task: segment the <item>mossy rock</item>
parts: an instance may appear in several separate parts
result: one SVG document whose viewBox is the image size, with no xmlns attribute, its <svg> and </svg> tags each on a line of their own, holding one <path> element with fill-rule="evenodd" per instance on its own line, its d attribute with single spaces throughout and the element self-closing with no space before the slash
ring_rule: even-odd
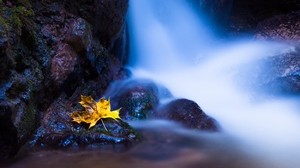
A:
<svg viewBox="0 0 300 168">
<path fill-rule="evenodd" d="M 76 111 L 76 106 L 70 108 L 70 104 L 75 104 L 61 97 L 55 101 L 48 109 L 45 116 L 41 122 L 41 126 L 36 133 L 34 138 L 31 142 L 32 146 L 36 147 L 51 148 L 73 148 L 93 146 L 96 147 L 100 147 L 104 145 L 114 145 L 118 144 L 123 145 L 128 145 L 133 144 L 141 140 L 141 135 L 137 132 L 129 125 L 125 122 L 121 120 L 116 121 L 112 119 L 103 119 L 103 123 L 99 120 L 97 124 L 93 128 L 88 128 L 88 125 L 84 123 L 80 124 L 73 122 L 69 115 L 72 112 Z M 105 124 L 105 127 L 102 125 Z"/>
<path fill-rule="evenodd" d="M 171 93 L 164 87 L 156 84 L 150 80 L 142 79 L 128 79 L 130 80 L 118 81 L 112 84 L 108 90 L 105 95 L 106 97 L 111 98 L 112 106 L 114 108 L 121 108 L 120 115 L 122 119 L 129 120 L 141 120 L 148 119 L 154 109 L 158 106 L 160 98 L 168 98 L 172 97 Z"/>
</svg>

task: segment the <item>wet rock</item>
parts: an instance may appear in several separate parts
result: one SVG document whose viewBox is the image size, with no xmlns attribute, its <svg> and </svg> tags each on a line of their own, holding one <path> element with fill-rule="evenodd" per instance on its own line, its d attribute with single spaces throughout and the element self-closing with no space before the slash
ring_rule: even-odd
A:
<svg viewBox="0 0 300 168">
<path fill-rule="evenodd" d="M 51 73 L 55 81 L 56 82 L 60 84 L 64 82 L 67 78 L 70 73 L 73 72 L 75 66 L 77 62 L 77 55 L 70 46 L 66 44 L 61 44 L 63 45 L 60 45 L 56 55 L 53 57 L 51 67 Z"/>
<path fill-rule="evenodd" d="M 252 33 L 250 34 L 254 33 L 256 28 L 259 23 L 265 20 L 275 16 L 278 15 L 285 15 L 292 12 L 295 12 L 300 9 L 300 5 L 299 1 L 295 0 L 288 0 L 284 1 L 280 0 L 264 0 L 266 1 L 254 0 L 250 1 L 246 0 L 241 0 L 237 1 L 233 1 L 233 2 L 230 15 L 230 21 L 228 27 L 229 31 L 234 35 L 242 35 Z"/>
<path fill-rule="evenodd" d="M 202 109 L 198 106 L 198 104 L 190 100 L 184 99 L 176 99 L 156 109 L 152 117 L 152 118 L 161 119 L 165 119 L 177 122 L 188 128 L 207 131 L 218 131 L 219 129 L 218 122 L 217 124 L 216 120 L 209 116 L 204 113 Z"/>
<path fill-rule="evenodd" d="M 269 19 L 267 19 L 263 21 L 258 24 L 257 29 L 255 33 L 255 38 L 258 39 L 262 40 L 289 41 L 296 42 L 300 45 L 300 11 L 295 12 L 284 15 L 278 15 Z"/>
<path fill-rule="evenodd" d="M 108 49 L 109 53 L 120 59 L 123 64 L 127 63 L 128 57 L 128 40 L 126 27 L 125 22 L 126 14 L 128 6 L 128 0 L 101 0 L 103 1 L 95 0 L 89 0 L 91 1 L 82 0 L 74 2 L 74 1 L 67 0 L 64 4 L 67 11 L 73 14 L 81 17 L 90 23 L 93 27 L 93 33 L 95 38 L 100 41 L 101 45 Z"/>
<path fill-rule="evenodd" d="M 64 148 L 69 147 L 73 148 L 93 146 L 96 147 L 100 147 L 105 144 L 122 144 L 127 145 L 139 140 L 141 139 L 140 135 L 136 132 L 126 123 L 122 121 L 115 121 L 112 119 L 103 119 L 105 125 L 108 131 L 106 131 L 104 127 L 100 121 L 94 128 L 88 129 L 87 125 L 75 123 L 71 122 L 71 118 L 69 117 L 69 113 L 80 110 L 78 108 L 77 102 L 72 102 L 68 100 L 62 96 L 52 104 L 47 111 L 45 116 L 42 121 L 41 126 L 38 130 L 33 141 L 31 142 L 34 146 L 41 147 L 45 147 Z"/>
<path fill-rule="evenodd" d="M 90 26 L 84 19 L 80 18 L 77 19 L 72 21 L 74 22 L 70 24 L 70 27 L 67 34 L 65 39 L 68 44 L 72 46 L 73 50 L 74 48 L 76 52 L 80 52 L 85 50 L 90 45 L 92 38 L 92 34 Z"/>
<path fill-rule="evenodd" d="M 0 2 L 0 65 L 1 69 L 0 74 L 0 106 L 7 107 L 10 112 L 5 115 L 5 120 L 3 128 L 7 130 L 16 130 L 17 144 L 18 147 L 22 146 L 32 134 L 40 122 L 37 120 L 39 116 L 43 117 L 46 110 L 53 101 L 58 97 L 63 94 L 70 96 L 75 92 L 78 96 L 84 88 L 88 88 L 90 93 L 97 95 L 102 95 L 111 81 L 119 78 L 122 74 L 122 65 L 120 60 L 107 51 L 108 49 L 103 47 L 104 43 L 95 48 L 93 52 L 97 53 L 95 59 L 89 61 L 89 50 L 92 41 L 99 40 L 92 37 L 92 30 L 94 25 L 77 15 L 71 14 L 64 9 L 64 1 L 44 0 L 46 1 L 20 1 L 16 2 L 10 1 Z M 10 148 L 12 153 L 15 153 L 16 148 Z M 120 30 L 121 33 L 122 26 L 118 26 Z"/>
<path fill-rule="evenodd" d="M 167 98 L 171 97 L 171 93 L 165 88 L 156 84 L 151 81 L 147 80 L 127 80 L 123 81 L 119 81 L 112 84 L 104 96 L 111 97 L 112 107 L 117 108 L 121 108 L 120 115 L 122 119 L 129 120 L 135 120 L 148 119 L 152 112 L 158 106 L 160 98 Z"/>
<path fill-rule="evenodd" d="M 270 56 L 260 60 L 255 61 L 244 67 L 250 67 L 243 71 L 244 75 L 246 73 L 250 80 L 243 81 L 243 85 L 257 90 L 261 93 L 265 93 L 273 95 L 281 94 L 296 95 L 300 94 L 300 50 L 299 46 L 295 46 L 290 48 L 288 52 L 277 55 Z"/>
</svg>

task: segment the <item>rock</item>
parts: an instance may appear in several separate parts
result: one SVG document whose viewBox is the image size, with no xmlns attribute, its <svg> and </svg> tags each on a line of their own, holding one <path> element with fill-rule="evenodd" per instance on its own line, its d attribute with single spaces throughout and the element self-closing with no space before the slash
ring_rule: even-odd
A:
<svg viewBox="0 0 300 168">
<path fill-rule="evenodd" d="M 70 119 L 69 114 L 75 111 L 78 111 L 78 103 L 67 100 L 62 96 L 54 102 L 48 109 L 45 116 L 42 121 L 41 126 L 35 135 L 35 137 L 31 143 L 33 146 L 40 147 L 64 148 L 68 147 L 73 148 L 94 146 L 92 147 L 100 147 L 106 144 L 122 144 L 127 145 L 139 140 L 141 139 L 140 135 L 136 132 L 126 123 L 121 120 L 117 122 L 112 119 L 103 119 L 105 125 L 108 131 L 106 131 L 100 121 L 94 128 L 88 129 L 87 125 L 74 123 Z"/>
<path fill-rule="evenodd" d="M 249 79 L 246 81 L 242 81 L 242 85 L 258 90 L 259 93 L 265 93 L 273 95 L 281 94 L 296 95 L 300 94 L 300 50 L 299 46 L 295 46 L 288 52 L 277 55 L 269 56 L 251 63 L 247 66 L 243 67 L 250 67 L 245 69 L 242 74 L 247 75 Z"/>
<path fill-rule="evenodd" d="M 237 1 L 233 1 L 228 28 L 230 33 L 234 35 L 243 35 L 247 34 L 248 35 L 254 33 L 256 28 L 259 23 L 265 20 L 275 16 L 278 15 L 285 15 L 292 12 L 299 10 L 299 1 L 295 0 L 288 0 L 284 1 L 280 0 L 266 0 L 262 1 L 258 0 L 250 0 L 252 1 L 244 0 L 241 0 Z"/>
<path fill-rule="evenodd" d="M 65 7 L 67 11 L 73 14 L 81 17 L 90 23 L 93 27 L 93 32 L 95 39 L 99 40 L 101 45 L 108 49 L 109 53 L 120 59 L 123 64 L 127 63 L 128 59 L 128 36 L 125 23 L 127 9 L 128 7 L 128 0 L 92 0 L 88 1 L 84 0 L 80 0 L 75 2 L 70 0 L 66 0 L 65 3 Z"/>
<path fill-rule="evenodd" d="M 102 95 L 111 81 L 124 77 L 121 60 L 110 53 L 108 47 L 103 47 L 106 42 L 100 43 L 98 38 L 93 37 L 93 31 L 95 26 L 95 22 L 91 23 L 84 18 L 80 16 L 69 13 L 65 8 L 66 1 L 47 0 L 43 1 L 0 1 L 0 65 L 1 69 L 0 74 L 0 110 L 5 107 L 9 110 L 1 110 L 1 116 L 3 115 L 6 122 L 2 122 L 1 128 L 5 128 L 7 137 L 1 138 L 0 142 L 7 145 L 5 153 L 13 155 L 22 145 L 26 143 L 39 124 L 38 117 L 43 117 L 52 102 L 62 95 L 72 96 L 75 91 L 78 96 L 86 88 L 91 93 L 95 95 Z M 123 32 L 123 27 L 124 23 L 118 22 L 118 25 L 114 28 L 113 32 Z M 116 129 L 125 126 L 121 124 L 119 125 L 107 123 Z M 113 40 L 122 36 L 109 32 Z M 98 41 L 99 45 L 93 49 L 92 41 Z M 126 11 L 120 11 L 124 16 L 115 16 L 124 18 Z M 70 3 L 76 4 L 84 1 L 75 1 Z M 12 143 L 18 142 L 12 146 L 9 143 L 10 139 Z M 98 54 L 91 54 L 91 47 L 94 53 Z M 42 132 L 47 129 L 38 129 Z M 84 9 L 78 6 L 78 10 Z M 102 12 L 110 12 L 108 9 Z M 89 56 L 95 56 L 93 60 Z M 105 30 L 110 31 L 107 27 Z M 54 109 L 51 111 L 59 111 Z"/>
<path fill-rule="evenodd" d="M 17 131 L 15 127 L 10 118 L 11 116 L 11 112 L 10 108 L 6 106 L 0 105 L 0 163 L 6 161 L 17 153 L 18 149 L 18 142 Z"/>
<path fill-rule="evenodd" d="M 55 82 L 60 84 L 64 82 L 67 78 L 70 73 L 73 72 L 75 66 L 77 62 L 77 55 L 70 46 L 66 44 L 61 44 L 63 45 L 60 45 L 56 55 L 53 57 L 51 67 L 51 74 L 53 77 Z"/>
<path fill-rule="evenodd" d="M 271 18 L 265 20 L 259 23 L 256 29 L 255 35 L 255 39 L 263 40 L 284 41 L 291 41 L 300 44 L 300 9 L 299 11 L 290 13 L 285 15 L 278 15 Z"/>
<path fill-rule="evenodd" d="M 216 120 L 211 117 L 210 117 L 204 113 L 200 107 L 194 102 L 190 100 L 186 99 L 176 99 L 156 109 L 152 117 L 152 118 L 159 119 L 165 119 L 177 122 L 188 128 L 207 131 L 218 131 L 219 129 L 218 122 L 217 124 Z"/>
<path fill-rule="evenodd" d="M 117 108 L 121 108 L 120 115 L 124 120 L 137 120 L 148 119 L 152 112 L 158 106 L 160 98 L 167 98 L 171 97 L 171 93 L 167 89 L 152 82 L 153 81 L 138 79 L 139 80 L 131 79 L 130 80 L 120 81 L 113 83 L 105 94 L 106 97 L 110 97 L 112 103 L 112 107 Z"/>
<path fill-rule="evenodd" d="M 68 44 L 72 46 L 73 50 L 74 48 L 76 52 L 80 52 L 86 50 L 89 46 L 91 42 L 92 38 L 92 34 L 90 26 L 84 19 L 80 18 L 73 20 L 73 21 L 70 25 L 70 27 L 66 36 L 65 40 Z"/>
</svg>

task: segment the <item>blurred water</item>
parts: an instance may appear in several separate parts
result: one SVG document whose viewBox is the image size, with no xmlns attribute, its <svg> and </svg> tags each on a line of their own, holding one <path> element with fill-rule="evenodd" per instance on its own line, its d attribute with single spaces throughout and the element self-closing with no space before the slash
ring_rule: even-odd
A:
<svg viewBox="0 0 300 168">
<path fill-rule="evenodd" d="M 300 163 L 297 158 L 300 153 L 300 123 L 299 108 L 297 104 L 298 100 L 284 97 L 280 97 L 269 99 L 260 99 L 259 96 L 253 97 L 252 90 L 247 90 L 237 84 L 236 79 L 246 79 L 250 74 L 240 73 L 242 67 L 261 58 L 273 57 L 281 53 L 288 52 L 294 48 L 284 44 L 265 42 L 260 42 L 244 39 L 233 41 L 221 41 L 209 30 L 209 26 L 204 17 L 198 14 L 183 0 L 164 1 L 152 0 L 131 0 L 129 18 L 130 16 L 131 44 L 131 66 L 133 70 L 134 77 L 147 77 L 165 85 L 177 97 L 183 97 L 196 101 L 206 113 L 216 118 L 220 123 L 225 133 L 239 140 L 244 145 L 241 149 L 252 153 L 258 157 L 285 168 L 299 167 Z"/>
<path fill-rule="evenodd" d="M 262 159 L 254 158 L 251 153 L 240 150 L 240 143 L 226 134 L 198 132 L 184 129 L 174 123 L 166 121 L 140 121 L 140 122 L 129 123 L 142 133 L 144 137 L 143 142 L 130 147 L 124 147 L 116 145 L 108 145 L 101 148 L 93 149 L 87 149 L 74 151 L 58 150 L 39 151 L 31 153 L 26 157 L 12 165 L 7 166 L 11 168 L 21 168 L 25 167 L 36 168 L 51 168 L 76 167 L 81 168 L 85 167 L 96 168 L 100 167 L 119 168 L 119 167 L 126 168 L 138 167 L 153 168 L 165 167 L 168 168 L 197 168 L 201 167 L 218 168 L 222 168 L 226 165 L 226 168 L 244 168 L 261 167 L 276 168 L 276 166 L 267 163 Z"/>
</svg>

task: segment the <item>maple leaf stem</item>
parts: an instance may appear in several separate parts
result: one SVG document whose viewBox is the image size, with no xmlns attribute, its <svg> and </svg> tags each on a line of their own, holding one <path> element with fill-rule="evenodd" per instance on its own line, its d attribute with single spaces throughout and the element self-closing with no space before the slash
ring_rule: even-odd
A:
<svg viewBox="0 0 300 168">
<path fill-rule="evenodd" d="M 100 119 L 102 123 L 102 124 L 107 132 L 108 132 L 108 131 L 102 119 Z"/>
</svg>

